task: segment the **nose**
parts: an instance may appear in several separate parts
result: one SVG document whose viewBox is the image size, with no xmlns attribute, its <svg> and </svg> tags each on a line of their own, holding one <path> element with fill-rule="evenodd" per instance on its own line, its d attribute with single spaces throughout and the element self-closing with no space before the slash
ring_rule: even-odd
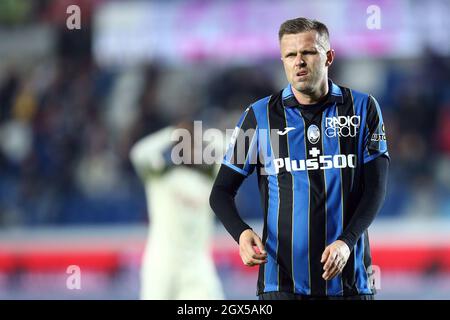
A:
<svg viewBox="0 0 450 320">
<path fill-rule="evenodd" d="M 301 54 L 297 54 L 295 62 L 295 66 L 301 67 L 305 67 L 306 65 L 306 63 Z"/>
</svg>

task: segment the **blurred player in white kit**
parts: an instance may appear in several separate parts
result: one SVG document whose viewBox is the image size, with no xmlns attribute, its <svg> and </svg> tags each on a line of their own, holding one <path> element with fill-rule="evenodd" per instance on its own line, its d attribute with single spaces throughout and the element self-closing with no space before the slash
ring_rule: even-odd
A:
<svg viewBox="0 0 450 320">
<path fill-rule="evenodd" d="M 214 223 L 214 216 L 211 211 L 208 201 L 208 196 L 212 186 L 217 168 L 213 166 L 174 164 L 171 159 L 172 147 L 176 144 L 171 139 L 172 133 L 178 127 L 170 126 L 143 138 L 134 145 L 130 152 L 130 159 L 136 171 L 144 184 L 147 199 L 150 225 L 145 251 L 143 255 L 141 269 L 141 283 L 140 298 L 147 300 L 169 299 L 173 300 L 184 299 L 188 300 L 195 299 L 224 299 L 222 287 L 211 255 L 210 248 Z M 192 133 L 191 125 L 184 126 Z M 193 153 L 193 149 L 186 151 Z"/>
</svg>

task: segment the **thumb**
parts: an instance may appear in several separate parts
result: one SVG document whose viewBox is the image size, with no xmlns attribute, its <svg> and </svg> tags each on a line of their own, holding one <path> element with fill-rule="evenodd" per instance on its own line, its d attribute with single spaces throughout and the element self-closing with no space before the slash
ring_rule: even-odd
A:
<svg viewBox="0 0 450 320">
<path fill-rule="evenodd" d="M 326 247 L 324 251 L 321 258 L 321 263 L 323 263 L 327 260 L 329 253 L 329 247 Z"/>
<path fill-rule="evenodd" d="M 257 247 L 262 254 L 266 254 L 266 252 L 263 244 L 262 243 L 261 238 L 260 240 L 259 236 L 255 235 L 254 238 L 255 243 Z"/>
</svg>

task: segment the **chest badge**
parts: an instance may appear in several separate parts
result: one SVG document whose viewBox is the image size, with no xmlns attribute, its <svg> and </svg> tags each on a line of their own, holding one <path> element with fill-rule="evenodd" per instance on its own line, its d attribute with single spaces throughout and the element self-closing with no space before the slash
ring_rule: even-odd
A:
<svg viewBox="0 0 450 320">
<path fill-rule="evenodd" d="M 315 125 L 310 125 L 308 128 L 307 132 L 307 136 L 310 143 L 312 144 L 316 144 L 320 139 L 320 132 L 319 128 Z"/>
</svg>

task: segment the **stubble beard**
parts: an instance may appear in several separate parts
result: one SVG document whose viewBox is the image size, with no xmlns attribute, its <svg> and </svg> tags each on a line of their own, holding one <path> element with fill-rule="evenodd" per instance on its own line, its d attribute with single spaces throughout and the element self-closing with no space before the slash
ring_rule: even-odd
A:
<svg viewBox="0 0 450 320">
<path fill-rule="evenodd" d="M 310 80 L 308 81 L 306 81 L 298 82 L 294 84 L 294 88 L 299 92 L 306 95 L 310 95 L 313 93 L 314 93 L 316 85 L 315 87 L 314 83 Z"/>
<path fill-rule="evenodd" d="M 293 87 L 299 92 L 302 94 L 310 96 L 314 96 L 320 88 L 322 81 L 322 75 L 319 73 L 310 73 L 307 80 L 294 83 L 293 82 Z"/>
</svg>

